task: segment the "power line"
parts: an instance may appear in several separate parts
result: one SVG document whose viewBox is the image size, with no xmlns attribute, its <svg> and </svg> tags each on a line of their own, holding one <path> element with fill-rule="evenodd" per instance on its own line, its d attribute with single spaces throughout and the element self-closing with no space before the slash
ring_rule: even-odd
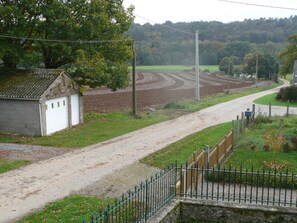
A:
<svg viewBox="0 0 297 223">
<path fill-rule="evenodd" d="M 252 6 L 262 7 L 269 8 L 281 9 L 286 10 L 295 10 L 293 11 L 297 10 L 297 8 L 285 7 L 278 6 L 266 5 L 257 4 L 244 2 L 240 2 L 227 0 L 216 0 L 218 1 L 230 3 L 237 4 Z"/>
<path fill-rule="evenodd" d="M 0 35 L 0 38 L 14 39 L 23 40 L 27 40 L 43 42 L 51 42 L 68 43 L 74 43 L 85 44 L 102 43 L 106 43 L 123 42 L 128 42 L 132 41 L 128 39 L 124 40 L 70 40 L 52 39 L 35 38 L 27 37 L 10 36 L 8 35 Z"/>
<path fill-rule="evenodd" d="M 171 27 L 163 24 L 159 24 L 164 27 L 172 30 L 175 31 L 187 34 L 194 35 L 196 34 L 194 33 L 188 32 L 180 29 L 174 28 Z M 150 19 L 148 19 L 139 15 L 134 14 L 134 16 L 135 16 L 148 21 L 153 23 L 157 23 L 157 24 L 159 23 Z"/>
</svg>

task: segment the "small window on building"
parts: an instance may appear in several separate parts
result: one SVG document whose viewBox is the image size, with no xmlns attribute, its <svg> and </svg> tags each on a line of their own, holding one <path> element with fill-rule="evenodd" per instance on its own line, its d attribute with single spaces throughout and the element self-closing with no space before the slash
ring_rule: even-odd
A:
<svg viewBox="0 0 297 223">
<path fill-rule="evenodd" d="M 60 102 L 57 102 L 57 106 L 60 107 Z"/>
<path fill-rule="evenodd" d="M 66 104 L 64 99 L 63 102 L 63 106 L 67 105 Z"/>
<path fill-rule="evenodd" d="M 53 104 L 52 102 L 51 107 L 54 108 L 54 103 Z"/>
</svg>

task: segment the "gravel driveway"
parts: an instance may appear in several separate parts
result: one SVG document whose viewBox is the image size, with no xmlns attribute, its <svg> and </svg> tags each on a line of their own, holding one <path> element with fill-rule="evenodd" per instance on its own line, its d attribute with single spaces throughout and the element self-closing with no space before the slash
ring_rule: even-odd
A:
<svg viewBox="0 0 297 223">
<path fill-rule="evenodd" d="M 193 113 L 171 120 L 150 126 L 104 142 L 81 149 L 72 151 L 53 158 L 38 162 L 20 169 L 8 172 L 0 175 L 0 222 L 13 222 L 17 219 L 30 212 L 43 207 L 49 202 L 62 198 L 74 192 L 87 187 L 97 182 L 111 174 L 123 169 L 149 154 L 161 149 L 168 145 L 205 128 L 221 123 L 229 121 L 233 119 L 244 110 L 252 105 L 252 101 L 267 94 L 275 93 L 276 89 L 259 93 L 216 105 L 197 112 Z M 281 114 L 285 114 L 286 108 L 276 110 Z M 293 110 L 290 111 L 297 113 L 297 109 Z"/>
</svg>

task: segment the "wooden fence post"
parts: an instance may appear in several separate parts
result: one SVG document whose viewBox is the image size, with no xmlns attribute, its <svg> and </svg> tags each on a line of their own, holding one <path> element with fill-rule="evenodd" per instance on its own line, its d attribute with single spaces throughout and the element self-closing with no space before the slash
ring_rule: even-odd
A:
<svg viewBox="0 0 297 223">
<path fill-rule="evenodd" d="M 220 159 L 219 155 L 220 149 L 220 144 L 217 144 L 215 148 L 216 148 L 216 153 L 217 159 L 216 160 L 216 164 L 218 164 Z M 214 164 L 214 166 L 215 166 L 215 165 Z"/>
<path fill-rule="evenodd" d="M 205 166 L 207 169 L 209 162 L 209 147 L 207 144 L 205 150 L 205 156 L 206 154 L 205 159 Z"/>
<path fill-rule="evenodd" d="M 241 126 L 242 130 L 240 131 L 242 131 L 242 135 L 244 135 L 245 129 L 245 119 L 244 112 L 242 112 L 241 117 Z"/>
<path fill-rule="evenodd" d="M 228 138 L 226 134 L 225 139 L 224 148 L 225 146 L 224 150 L 225 149 L 224 153 L 226 154 L 224 156 L 226 159 L 227 155 L 228 142 Z"/>
<path fill-rule="evenodd" d="M 239 131 L 240 133 L 239 128 L 239 115 L 237 115 L 236 124 L 236 143 L 239 139 Z"/>
<path fill-rule="evenodd" d="M 252 107 L 252 118 L 254 121 L 255 117 L 255 104 L 253 104 Z"/>
<path fill-rule="evenodd" d="M 271 105 L 272 106 L 270 101 L 269 106 L 269 116 L 270 118 L 272 114 L 271 113 L 272 109 Z"/>
<path fill-rule="evenodd" d="M 287 104 L 287 114 L 285 115 L 289 116 L 289 107 L 290 101 L 288 99 Z"/>
</svg>

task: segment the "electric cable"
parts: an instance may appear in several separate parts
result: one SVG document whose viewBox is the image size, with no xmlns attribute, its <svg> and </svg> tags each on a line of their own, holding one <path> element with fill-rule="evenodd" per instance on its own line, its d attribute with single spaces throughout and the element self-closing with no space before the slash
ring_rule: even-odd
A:
<svg viewBox="0 0 297 223">
<path fill-rule="evenodd" d="M 131 41 L 130 39 L 124 40 L 70 40 L 52 39 L 35 38 L 29 37 L 22 37 L 6 35 L 1 35 L 0 33 L 0 38 L 16 39 L 23 40 L 27 40 L 43 42 L 51 42 L 68 43 L 76 43 L 85 44 L 100 43 L 104 43 L 121 42 L 127 42 Z"/>
<path fill-rule="evenodd" d="M 288 10 L 292 10 L 296 11 L 297 9 L 297 8 L 286 7 L 278 6 L 267 5 L 257 4 L 252 3 L 242 2 L 227 0 L 216 0 L 218 1 L 230 3 L 237 4 L 252 6 L 261 7 L 270 8 L 279 9 Z"/>
</svg>

